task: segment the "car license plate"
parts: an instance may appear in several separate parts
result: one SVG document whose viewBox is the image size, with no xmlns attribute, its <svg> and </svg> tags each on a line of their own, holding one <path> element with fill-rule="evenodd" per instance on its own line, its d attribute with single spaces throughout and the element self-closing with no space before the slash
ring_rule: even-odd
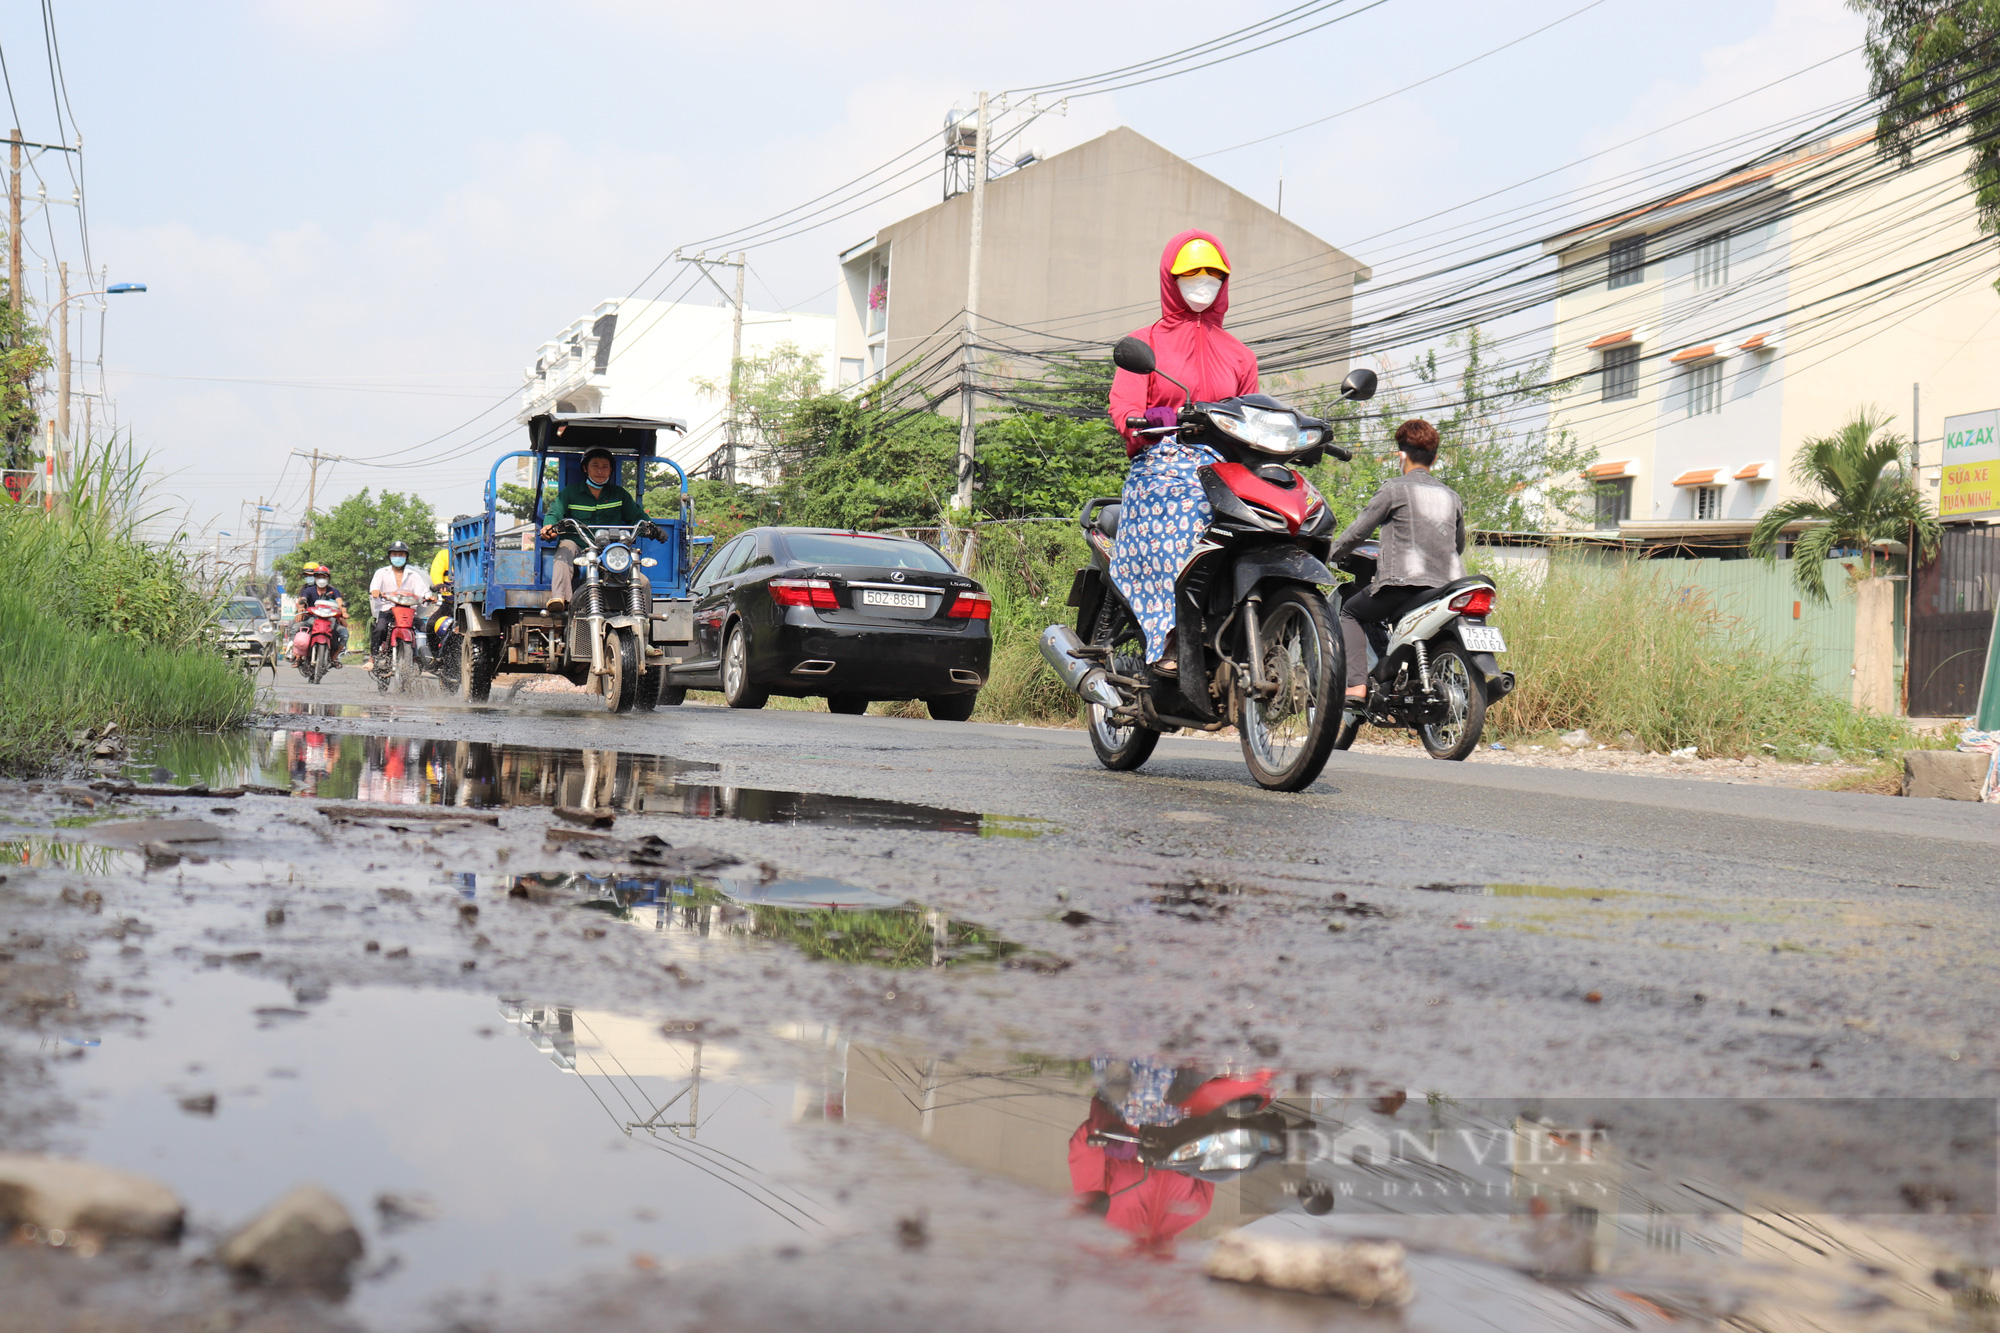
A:
<svg viewBox="0 0 2000 1333">
<path fill-rule="evenodd" d="M 1502 633 L 1499 629 L 1488 626 L 1474 626 L 1461 624 L 1458 628 L 1458 635 L 1465 648 L 1474 652 L 1502 652 L 1507 651 Z"/>
<path fill-rule="evenodd" d="M 922 608 L 926 604 L 924 595 L 919 593 L 885 590 L 863 589 L 861 595 L 863 604 L 910 608 Z"/>
</svg>

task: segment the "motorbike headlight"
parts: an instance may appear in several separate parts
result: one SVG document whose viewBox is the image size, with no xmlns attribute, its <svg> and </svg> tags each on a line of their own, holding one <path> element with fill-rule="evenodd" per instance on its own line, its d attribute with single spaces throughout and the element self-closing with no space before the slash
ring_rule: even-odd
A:
<svg viewBox="0 0 2000 1333">
<path fill-rule="evenodd" d="M 1283 455 L 1297 452 L 1318 443 L 1318 431 L 1301 431 L 1297 419 L 1291 413 L 1265 409 L 1245 408 L 1240 419 L 1218 413 L 1213 419 L 1228 435 L 1261 452 Z"/>
<path fill-rule="evenodd" d="M 602 566 L 607 572 L 620 573 L 628 571 L 633 565 L 633 553 L 630 547 L 619 545 L 611 545 L 604 548 L 601 553 Z"/>
</svg>

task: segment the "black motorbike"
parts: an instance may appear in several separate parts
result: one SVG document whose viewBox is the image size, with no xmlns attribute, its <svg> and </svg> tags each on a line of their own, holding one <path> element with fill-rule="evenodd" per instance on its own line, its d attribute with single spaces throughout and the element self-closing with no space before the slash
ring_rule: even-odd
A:
<svg viewBox="0 0 2000 1333">
<path fill-rule="evenodd" d="M 1329 454 L 1345 462 L 1351 454 L 1331 441 L 1328 424 L 1259 393 L 1217 402 L 1195 402 L 1190 393 L 1173 427 L 1149 427 L 1141 417 L 1128 419 L 1127 428 L 1156 437 L 1172 434 L 1211 446 L 1224 460 L 1198 470 L 1213 516 L 1175 582 L 1177 674 L 1153 673 L 1145 665 L 1141 627 L 1108 576 L 1121 508 L 1117 497 L 1093 498 L 1078 517 L 1092 555 L 1074 581 L 1068 604 L 1077 609 L 1076 627 L 1049 625 L 1039 643 L 1045 658 L 1089 709 L 1089 736 L 1100 763 L 1120 772 L 1141 766 L 1166 730 L 1238 728 L 1246 764 L 1260 786 L 1279 791 L 1301 791 L 1317 778 L 1332 751 L 1340 722 L 1345 658 L 1335 615 L 1319 588 L 1339 581 L 1324 563 L 1336 527 L 1331 509 L 1294 465 L 1308 465 Z M 1116 365 L 1135 374 L 1158 373 L 1154 351 L 1143 339 L 1127 336 L 1113 350 Z M 1343 382 L 1341 397 L 1364 401 L 1376 392 L 1375 372 L 1356 368 Z"/>
</svg>

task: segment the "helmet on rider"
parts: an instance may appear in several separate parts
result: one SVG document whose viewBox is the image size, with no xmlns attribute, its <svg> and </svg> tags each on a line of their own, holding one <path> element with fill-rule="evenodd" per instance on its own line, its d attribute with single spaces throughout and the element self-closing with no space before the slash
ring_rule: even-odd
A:
<svg viewBox="0 0 2000 1333">
<path fill-rule="evenodd" d="M 406 543 L 399 539 L 389 544 L 388 551 L 388 558 L 391 566 L 399 569 L 407 565 L 409 557 L 409 549 Z"/>
</svg>

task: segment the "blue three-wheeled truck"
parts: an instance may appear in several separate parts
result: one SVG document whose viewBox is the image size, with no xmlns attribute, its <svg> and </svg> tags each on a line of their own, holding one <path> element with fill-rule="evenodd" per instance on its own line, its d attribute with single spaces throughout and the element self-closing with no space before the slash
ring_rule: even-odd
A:
<svg viewBox="0 0 2000 1333">
<path fill-rule="evenodd" d="M 529 421 L 530 449 L 508 453 L 494 463 L 485 486 L 483 514 L 455 517 L 449 533 L 460 648 L 454 687 L 471 703 L 488 700 L 495 675 L 507 673 L 555 674 L 593 690 L 611 712 L 682 703 L 686 691 L 666 685 L 666 668 L 692 653 L 692 602 L 686 594 L 697 551 L 713 539 L 692 537 L 687 475 L 677 464 L 657 454 L 659 432 L 686 433 L 684 421 L 553 412 Z M 626 526 L 585 526 L 567 518 L 555 538 L 542 537 L 545 506 L 560 487 L 583 480 L 583 455 L 599 448 L 612 454 L 615 481 L 643 503 L 648 471 L 666 467 L 680 480 L 675 514 Z M 526 458 L 533 489 L 529 520 L 502 528 L 497 501 L 501 467 Z M 578 547 L 573 598 L 565 613 L 548 611 L 557 546 L 566 539 Z"/>
</svg>

